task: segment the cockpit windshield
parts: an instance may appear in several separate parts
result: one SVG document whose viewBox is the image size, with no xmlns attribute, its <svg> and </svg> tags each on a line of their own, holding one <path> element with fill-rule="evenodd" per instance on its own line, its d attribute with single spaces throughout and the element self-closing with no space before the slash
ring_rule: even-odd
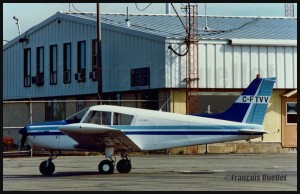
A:
<svg viewBox="0 0 300 194">
<path fill-rule="evenodd" d="M 86 108 L 74 114 L 66 119 L 66 121 L 68 121 L 70 123 L 76 123 L 80 122 L 80 121 L 85 114 L 89 108 Z"/>
</svg>

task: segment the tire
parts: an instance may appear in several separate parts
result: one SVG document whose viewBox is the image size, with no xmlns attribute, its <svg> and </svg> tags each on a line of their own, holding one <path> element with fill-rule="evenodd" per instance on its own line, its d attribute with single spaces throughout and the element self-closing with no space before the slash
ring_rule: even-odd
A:
<svg viewBox="0 0 300 194">
<path fill-rule="evenodd" d="M 47 167 L 47 163 L 48 161 L 46 160 L 44 161 L 40 164 L 39 169 L 42 175 L 43 174 L 45 176 L 52 176 L 55 170 L 55 166 L 52 161 L 49 161 L 48 166 Z"/>
<path fill-rule="evenodd" d="M 114 170 L 114 166 L 112 161 L 108 160 L 104 160 L 100 162 L 98 168 L 100 174 L 112 174 Z"/>
<path fill-rule="evenodd" d="M 121 159 L 117 164 L 117 169 L 119 173 L 129 173 L 131 170 L 131 161 L 127 159 Z"/>
</svg>

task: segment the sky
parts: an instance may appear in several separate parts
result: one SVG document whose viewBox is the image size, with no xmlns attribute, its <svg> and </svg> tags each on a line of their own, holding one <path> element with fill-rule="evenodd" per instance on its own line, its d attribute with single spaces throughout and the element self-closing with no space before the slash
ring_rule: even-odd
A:
<svg viewBox="0 0 300 194">
<path fill-rule="evenodd" d="M 57 11 L 86 12 L 96 12 L 96 3 L 3 3 L 3 44 L 4 44 L 13 39 L 19 35 L 18 25 L 19 27 L 21 34 L 32 27 L 36 25 L 55 14 Z M 284 3 L 206 3 L 207 11 L 207 15 L 222 16 L 251 16 L 274 17 L 285 17 L 285 8 Z M 166 14 L 166 3 L 136 3 L 100 3 L 100 13 L 121 13 L 125 14 L 128 6 L 129 14 Z M 204 15 L 205 5 L 204 3 L 198 3 L 198 15 Z M 174 3 L 176 10 L 180 15 L 181 12 L 181 3 Z M 297 18 L 297 4 L 294 2 L 294 14 Z M 175 15 L 175 12 L 170 5 L 170 13 Z M 14 15 L 18 20 L 18 24 L 15 19 L 13 19 Z"/>
</svg>

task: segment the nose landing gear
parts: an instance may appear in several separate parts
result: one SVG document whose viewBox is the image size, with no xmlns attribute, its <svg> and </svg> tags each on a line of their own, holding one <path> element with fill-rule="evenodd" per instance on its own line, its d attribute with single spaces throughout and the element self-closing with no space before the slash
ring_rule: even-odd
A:
<svg viewBox="0 0 300 194">
<path fill-rule="evenodd" d="M 52 176 L 52 174 L 53 174 L 55 170 L 55 166 L 53 162 L 51 161 L 53 160 L 58 156 L 55 156 L 57 155 L 53 156 L 53 152 L 50 152 L 50 156 L 49 159 L 44 161 L 40 164 L 39 169 L 42 175 L 43 174 L 45 176 Z"/>
</svg>

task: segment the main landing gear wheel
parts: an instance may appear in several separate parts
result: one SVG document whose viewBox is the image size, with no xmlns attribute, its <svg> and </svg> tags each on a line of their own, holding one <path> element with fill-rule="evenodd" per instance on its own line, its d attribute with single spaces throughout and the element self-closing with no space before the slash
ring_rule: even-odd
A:
<svg viewBox="0 0 300 194">
<path fill-rule="evenodd" d="M 114 166 L 113 161 L 109 160 L 104 160 L 100 162 L 98 168 L 100 174 L 112 174 L 114 170 Z"/>
<path fill-rule="evenodd" d="M 131 169 L 131 161 L 127 159 L 121 159 L 117 164 L 117 169 L 119 173 L 129 173 Z"/>
<path fill-rule="evenodd" d="M 45 176 L 50 176 L 54 173 L 55 169 L 55 166 L 52 161 L 48 159 L 48 160 L 43 161 L 40 165 L 39 168 L 39 169 L 42 175 L 43 174 Z"/>
</svg>

